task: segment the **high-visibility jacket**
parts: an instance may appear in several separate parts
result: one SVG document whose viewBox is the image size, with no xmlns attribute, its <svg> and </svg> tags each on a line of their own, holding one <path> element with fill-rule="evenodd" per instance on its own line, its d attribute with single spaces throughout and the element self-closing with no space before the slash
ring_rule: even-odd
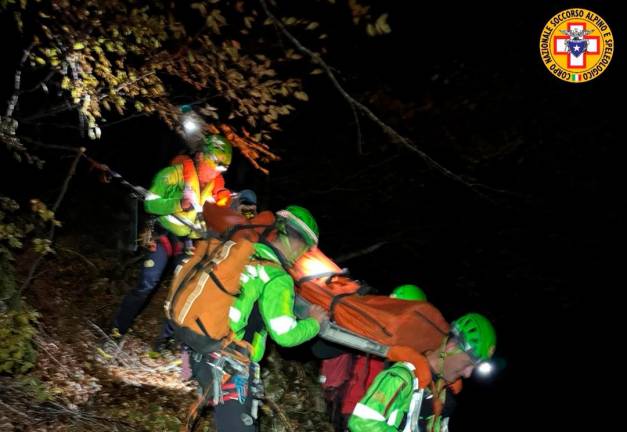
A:
<svg viewBox="0 0 627 432">
<path fill-rule="evenodd" d="M 272 339 L 280 345 L 286 347 L 296 346 L 309 340 L 316 336 L 320 329 L 318 322 L 313 317 L 298 321 L 293 310 L 295 293 L 293 279 L 281 266 L 278 258 L 269 246 L 260 243 L 256 243 L 251 265 L 247 265 L 241 275 L 241 292 L 231 308 L 229 314 L 230 324 L 237 337 L 241 339 L 246 335 L 248 325 L 255 325 L 251 342 L 253 346 L 252 360 L 258 362 L 263 358 L 268 332 Z M 261 321 L 256 323 L 252 321 Z"/>
<path fill-rule="evenodd" d="M 194 226 L 199 231 L 203 229 L 201 206 L 206 202 L 215 202 L 219 205 L 227 205 L 230 198 L 230 193 L 224 186 L 224 179 L 221 174 L 216 171 L 216 177 L 201 190 L 194 162 L 191 158 L 184 158 L 177 164 L 164 168 L 156 175 L 145 199 L 144 208 L 148 213 L 159 215 L 159 223 L 165 228 L 177 236 L 188 236 L 196 239 L 200 235 L 178 219 L 183 219 Z M 184 211 L 181 207 L 181 200 L 186 187 L 194 191 L 195 201 L 195 207 L 188 211 Z"/>
<path fill-rule="evenodd" d="M 348 424 L 349 430 L 353 432 L 416 432 L 421 431 L 448 432 L 448 417 L 437 416 L 425 414 L 423 402 L 433 396 L 429 389 L 420 389 L 414 373 L 414 366 L 406 362 L 397 362 L 377 376 L 365 395 L 355 407 Z M 446 392 L 445 390 L 440 393 L 440 399 L 445 398 Z M 412 423 L 420 427 L 415 430 L 411 430 Z"/>
<path fill-rule="evenodd" d="M 352 366 L 351 376 L 347 386 L 345 394 L 342 401 L 341 410 L 342 414 L 349 415 L 353 412 L 355 406 L 363 397 L 376 377 L 384 368 L 384 363 L 383 359 L 373 356 L 360 355 L 355 356 Z"/>
</svg>

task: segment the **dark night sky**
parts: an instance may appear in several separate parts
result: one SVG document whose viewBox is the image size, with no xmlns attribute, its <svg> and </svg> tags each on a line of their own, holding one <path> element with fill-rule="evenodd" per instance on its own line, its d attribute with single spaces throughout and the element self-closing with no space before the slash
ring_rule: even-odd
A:
<svg viewBox="0 0 627 432">
<path fill-rule="evenodd" d="M 322 249 L 335 258 L 385 241 L 375 252 L 344 262 L 353 274 L 384 292 L 401 283 L 418 283 L 449 320 L 469 310 L 481 311 L 494 320 L 500 341 L 496 352 L 505 368 L 487 385 L 471 378 L 451 425 L 454 431 L 551 430 L 577 424 L 580 431 L 591 416 L 604 415 L 584 405 L 593 399 L 601 399 L 601 388 L 585 390 L 597 372 L 589 355 L 606 350 L 611 319 L 609 308 L 614 291 L 609 273 L 618 266 L 618 208 L 623 194 L 621 125 L 624 96 L 624 19 L 615 2 L 536 1 L 513 4 L 468 3 L 462 7 L 446 2 L 411 8 L 404 1 L 382 6 L 390 13 L 391 35 L 371 42 L 337 31 L 343 39 L 331 47 L 328 58 L 348 90 L 360 96 L 379 116 L 410 137 L 444 166 L 508 193 L 487 193 L 489 200 L 427 168 L 420 158 L 391 144 L 377 128 L 362 118 L 364 156 L 357 153 L 355 124 L 349 107 L 322 77 L 309 84 L 310 102 L 285 123 L 284 132 L 276 140 L 283 161 L 271 167 L 270 177 L 255 172 L 237 157 L 226 179 L 233 189 L 252 187 L 259 192 L 263 206 L 273 209 L 295 202 L 308 207 L 319 217 Z M 592 82 L 574 86 L 554 78 L 542 65 L 538 50 L 541 29 L 553 14 L 572 5 L 599 13 L 611 26 L 617 47 L 609 70 Z M 105 128 L 106 142 L 89 145 L 89 153 L 146 187 L 152 175 L 169 160 L 172 135 L 148 118 Z M 60 215 L 77 228 L 102 234 L 107 209 L 120 209 L 124 198 L 121 188 L 99 185 L 83 166 Z M 366 97 L 376 91 L 419 109 L 403 121 L 404 111 Z M 477 158 L 512 141 L 513 150 L 500 156 Z M 85 206 L 93 210 L 88 220 L 77 216 Z M 54 197 L 58 189 L 43 189 L 41 197 Z M 60 184 L 61 174 L 47 184 Z M 34 178 L 52 178 L 49 171 Z M 607 368 L 611 355 L 601 361 Z"/>
</svg>

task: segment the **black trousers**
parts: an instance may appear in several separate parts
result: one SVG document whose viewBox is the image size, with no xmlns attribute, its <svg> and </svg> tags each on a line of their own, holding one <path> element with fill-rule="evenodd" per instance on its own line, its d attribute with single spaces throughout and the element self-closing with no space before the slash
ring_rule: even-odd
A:
<svg viewBox="0 0 627 432">
<path fill-rule="evenodd" d="M 253 398 L 248 396 L 243 404 L 236 400 L 231 400 L 227 401 L 223 404 L 219 404 L 214 407 L 214 416 L 217 432 L 255 432 L 259 430 L 257 421 L 252 418 L 251 414 Z"/>
<path fill-rule="evenodd" d="M 255 432 L 259 430 L 257 420 L 253 419 L 252 415 L 252 411 L 254 399 L 249 392 L 243 404 L 238 400 L 227 400 L 214 406 L 214 418 L 217 432 Z M 192 350 L 190 354 L 190 365 L 192 370 L 192 374 L 199 384 L 203 393 L 212 386 L 213 382 L 212 369 L 205 361 L 195 357 Z M 235 377 L 233 376 L 224 384 L 227 386 L 234 383 Z M 251 389 L 252 374 L 248 382 L 248 388 Z M 198 411 L 197 415 L 203 414 Z"/>
<path fill-rule="evenodd" d="M 136 318 L 141 312 L 147 304 L 149 299 L 157 288 L 166 270 L 171 271 L 187 256 L 183 253 L 173 256 L 169 255 L 167 250 L 159 240 L 157 239 L 156 250 L 148 253 L 143 261 L 139 280 L 136 286 L 126 294 L 119 307 L 114 318 L 113 327 L 117 327 L 121 334 L 126 334 Z M 172 336 L 172 327 L 165 321 L 159 338 L 166 338 Z M 173 241 L 177 241 L 176 237 L 172 237 Z"/>
</svg>

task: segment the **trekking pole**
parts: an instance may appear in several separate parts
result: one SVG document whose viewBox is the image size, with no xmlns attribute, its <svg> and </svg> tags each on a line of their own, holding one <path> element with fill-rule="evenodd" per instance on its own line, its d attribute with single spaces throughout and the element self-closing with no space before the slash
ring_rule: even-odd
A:
<svg viewBox="0 0 627 432">
<path fill-rule="evenodd" d="M 82 156 L 94 167 L 110 177 L 115 179 L 123 185 L 131 190 L 134 197 L 143 201 L 149 199 L 159 198 L 159 196 L 149 191 L 141 186 L 135 185 L 129 182 L 120 174 L 114 171 L 105 164 L 103 164 L 87 156 L 83 152 Z M 207 238 L 212 236 L 215 234 L 208 230 L 200 228 L 191 222 L 174 214 L 168 215 L 174 218 L 178 221 L 197 234 L 202 238 Z M 196 212 L 202 211 L 202 207 L 198 204 L 195 208 Z"/>
<path fill-rule="evenodd" d="M 138 246 L 137 240 L 138 236 L 138 222 L 139 218 L 138 207 L 138 199 L 134 197 L 130 197 L 132 198 L 131 209 L 132 213 L 131 232 L 129 238 L 130 251 L 134 252 L 137 250 Z"/>
</svg>

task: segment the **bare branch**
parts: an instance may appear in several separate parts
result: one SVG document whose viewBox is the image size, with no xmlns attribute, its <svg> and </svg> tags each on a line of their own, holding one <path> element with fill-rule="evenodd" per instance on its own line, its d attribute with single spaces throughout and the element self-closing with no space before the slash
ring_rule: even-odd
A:
<svg viewBox="0 0 627 432">
<path fill-rule="evenodd" d="M 40 88 L 40 87 L 46 92 L 48 91 L 46 83 L 57 73 L 55 70 L 51 70 L 46 76 L 46 77 L 34 86 L 29 89 L 23 90 L 19 93 L 21 94 L 25 94 L 33 92 Z"/>
<path fill-rule="evenodd" d="M 72 153 L 76 153 L 79 149 L 75 147 L 59 145 L 52 144 L 48 144 L 37 140 L 32 139 L 28 137 L 21 137 L 22 140 L 33 145 L 33 146 L 38 147 L 51 149 L 71 152 Z"/>
<path fill-rule="evenodd" d="M 350 105 L 355 121 L 357 133 L 357 151 L 359 155 L 363 155 L 363 150 L 362 146 L 363 142 L 361 128 L 360 123 L 359 114 L 354 104 L 351 103 Z"/>
<path fill-rule="evenodd" d="M 22 70 L 23 66 L 27 59 L 33 46 L 32 42 L 24 51 L 21 59 L 16 71 L 14 79 L 14 92 L 10 99 L 7 107 L 6 116 L 7 118 L 11 118 L 18 101 L 20 92 L 21 84 L 21 78 Z"/>
<path fill-rule="evenodd" d="M 24 413 L 14 408 L 0 400 L 0 404 L 14 413 L 25 418 L 29 419 L 30 417 Z"/>
<path fill-rule="evenodd" d="M 46 347 L 41 338 L 35 336 L 34 341 L 37 346 L 40 350 L 43 350 L 45 354 L 47 354 L 50 359 L 59 366 L 59 368 L 68 374 L 68 376 L 71 376 L 71 371 L 58 361 L 54 355 L 50 353 L 48 349 Z"/>
<path fill-rule="evenodd" d="M 95 271 L 97 272 L 98 271 L 98 267 L 92 262 L 80 253 L 69 248 L 59 247 L 58 250 L 61 251 L 78 256 L 80 258 L 87 264 Z"/>
<path fill-rule="evenodd" d="M 76 167 L 86 148 L 82 147 L 78 149 L 75 149 L 76 155 L 74 159 L 62 186 L 62 188 L 51 210 L 56 213 L 67 191 L 70 181 L 75 173 Z M 27 277 L 21 286 L 19 291 L 22 292 L 27 288 L 32 280 L 35 273 L 44 256 L 41 253 L 32 265 L 27 276 Z M 48 237 L 49 242 L 53 240 L 55 231 L 55 224 L 53 219 Z"/>
<path fill-rule="evenodd" d="M 351 96 L 342 86 L 337 79 L 331 67 L 316 53 L 306 47 L 294 36 L 289 31 L 283 24 L 269 9 L 266 0 L 259 0 L 266 14 L 281 31 L 293 44 L 299 51 L 307 55 L 313 63 L 321 67 L 336 89 L 351 106 L 352 109 L 356 109 L 364 114 L 381 128 L 392 140 L 421 157 L 430 167 L 434 168 L 445 176 L 470 188 L 476 193 L 487 199 L 490 199 L 480 192 L 476 190 L 476 187 L 484 185 L 468 181 L 460 175 L 456 174 L 440 164 L 419 148 L 409 139 L 401 135 L 395 130 L 380 119 L 367 107 Z"/>
<path fill-rule="evenodd" d="M 354 258 L 370 254 L 388 243 L 388 241 L 382 241 L 362 249 L 346 254 L 339 256 L 334 260 L 338 263 L 342 263 L 350 260 Z"/>
<path fill-rule="evenodd" d="M 278 416 L 281 421 L 284 425 L 288 432 L 294 432 L 293 426 L 283 411 L 276 402 L 271 399 L 266 397 L 264 400 Z"/>
</svg>

